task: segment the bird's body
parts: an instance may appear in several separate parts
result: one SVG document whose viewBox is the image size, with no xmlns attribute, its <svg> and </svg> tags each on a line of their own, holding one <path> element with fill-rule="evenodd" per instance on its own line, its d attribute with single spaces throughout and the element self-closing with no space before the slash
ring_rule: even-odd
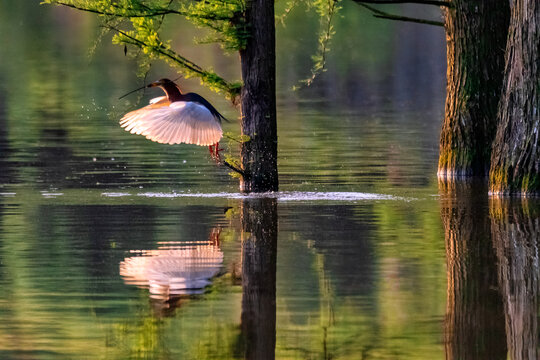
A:
<svg viewBox="0 0 540 360">
<path fill-rule="evenodd" d="M 222 136 L 221 120 L 225 118 L 203 97 L 195 93 L 182 94 L 175 83 L 167 79 L 162 79 L 147 86 L 148 87 L 161 87 L 165 92 L 166 96 L 158 97 L 151 100 L 149 105 L 137 110 L 130 112 L 123 116 L 120 122 L 121 127 L 133 134 L 142 135 L 155 142 L 167 144 L 178 144 L 182 143 L 209 146 L 213 154 L 212 145 L 216 144 L 216 153 L 218 143 Z"/>
</svg>

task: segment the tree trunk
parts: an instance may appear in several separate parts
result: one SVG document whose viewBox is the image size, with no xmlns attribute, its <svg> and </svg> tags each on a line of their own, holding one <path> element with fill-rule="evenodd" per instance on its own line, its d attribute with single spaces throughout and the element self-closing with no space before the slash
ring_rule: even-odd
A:
<svg viewBox="0 0 540 360">
<path fill-rule="evenodd" d="M 241 325 L 244 342 L 244 359 L 262 360 L 275 358 L 276 328 L 276 272 L 278 219 L 277 214 L 277 204 L 276 199 L 256 199 L 243 201 L 241 209 L 242 233 L 242 287 L 243 291 Z"/>
<path fill-rule="evenodd" d="M 513 203 L 505 199 L 494 199 L 490 205 L 492 236 L 497 258 L 499 286 L 503 299 L 506 328 L 507 344 L 510 359 L 538 359 L 538 308 L 539 286 L 539 261 L 538 257 L 540 233 L 540 209 L 520 201 Z"/>
<path fill-rule="evenodd" d="M 250 140 L 243 143 L 241 152 L 242 164 L 244 172 L 240 186 L 242 192 L 254 192 L 277 191 L 278 187 L 277 156 L 277 139 L 275 83 L 275 37 L 274 0 L 248 0 L 246 4 L 246 20 L 249 25 L 249 36 L 245 49 L 240 51 L 243 85 L 241 96 L 242 100 L 242 134 L 249 136 Z"/>
<path fill-rule="evenodd" d="M 466 176 L 484 176 L 488 175 L 491 152 L 491 145 L 495 135 L 497 106 L 502 87 L 504 64 L 504 52 L 510 11 L 507 0 L 480 1 L 466 0 L 451 0 L 452 7 L 444 10 L 447 47 L 447 94 L 444 120 L 441 133 L 439 165 L 438 174 L 440 178 L 452 178 Z"/>
<path fill-rule="evenodd" d="M 490 190 L 494 193 L 499 194 L 520 193 L 524 194 L 540 192 L 540 146 L 538 130 L 539 126 L 540 97 L 540 5 L 538 0 L 514 0 L 512 4 L 512 10 L 506 54 L 506 66 L 504 86 L 498 115 L 499 121 L 491 163 L 490 178 Z"/>
<path fill-rule="evenodd" d="M 506 359 L 505 321 L 501 296 L 497 290 L 497 269 L 491 237 L 488 210 L 487 184 L 460 183 L 441 183 L 441 216 L 445 231 L 447 266 L 447 308 L 445 322 L 445 340 L 446 360 L 484 359 Z"/>
</svg>

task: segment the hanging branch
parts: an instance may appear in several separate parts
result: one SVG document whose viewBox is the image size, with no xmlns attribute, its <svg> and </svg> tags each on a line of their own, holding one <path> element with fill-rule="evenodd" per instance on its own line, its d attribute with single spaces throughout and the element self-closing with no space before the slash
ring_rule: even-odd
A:
<svg viewBox="0 0 540 360">
<path fill-rule="evenodd" d="M 455 6 L 450 2 L 441 0 L 352 0 L 358 3 L 381 4 L 405 4 L 409 3 L 412 4 L 429 5 L 442 6 L 451 8 Z"/>
<path fill-rule="evenodd" d="M 281 16 L 276 16 L 276 20 L 280 22 L 283 25 L 281 26 L 285 26 L 285 22 L 284 21 L 285 19 L 289 14 L 300 2 L 300 0 L 291 0 L 286 4 L 286 8 L 284 10 L 283 14 L 279 15 Z"/>
<path fill-rule="evenodd" d="M 335 33 L 332 22 L 336 14 L 342 8 L 339 5 L 339 0 L 327 0 L 318 2 L 319 6 L 318 11 L 321 16 L 321 32 L 319 35 L 319 46 L 316 54 L 312 56 L 313 63 L 310 77 L 299 81 L 300 85 L 293 86 L 293 90 L 297 90 L 305 86 L 310 86 L 319 75 L 326 71 L 326 59 L 329 48 L 330 41 Z"/>
<path fill-rule="evenodd" d="M 436 21 L 423 19 L 414 18 L 396 15 L 390 14 L 377 9 L 371 6 L 365 4 L 364 1 L 352 0 L 357 4 L 371 11 L 374 17 L 387 19 L 401 21 L 411 22 L 430 25 L 439 26 L 444 26 L 443 22 Z"/>
</svg>

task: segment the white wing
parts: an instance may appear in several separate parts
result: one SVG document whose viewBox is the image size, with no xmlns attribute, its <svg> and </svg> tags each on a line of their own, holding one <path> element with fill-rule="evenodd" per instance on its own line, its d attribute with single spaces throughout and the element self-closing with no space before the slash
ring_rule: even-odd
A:
<svg viewBox="0 0 540 360">
<path fill-rule="evenodd" d="M 161 97 L 152 100 L 151 105 L 138 110 L 133 111 L 125 115 L 120 121 L 121 127 L 133 134 L 140 134 L 151 140 L 159 143 L 172 144 L 186 143 L 187 144 L 195 144 L 203 146 L 212 145 L 219 141 L 222 136 L 222 130 L 220 124 L 206 107 L 194 102 L 184 102 L 182 101 L 174 102 L 169 105 L 163 104 Z"/>
</svg>

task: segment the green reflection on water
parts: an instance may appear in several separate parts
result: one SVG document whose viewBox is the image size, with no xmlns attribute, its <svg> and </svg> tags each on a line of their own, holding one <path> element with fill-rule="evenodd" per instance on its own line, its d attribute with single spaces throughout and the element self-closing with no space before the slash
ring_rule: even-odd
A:
<svg viewBox="0 0 540 360">
<path fill-rule="evenodd" d="M 28 351 L 41 358 L 69 358 L 83 353 L 93 357 L 116 358 L 174 358 L 180 354 L 185 358 L 243 358 L 240 332 L 241 290 L 233 279 L 233 269 L 238 266 L 240 230 L 237 208 L 240 200 L 228 200 L 232 215 L 224 217 L 222 207 L 223 201 L 192 199 L 188 205 L 176 200 L 168 206 L 152 205 L 145 199 L 131 199 L 129 205 L 114 205 L 94 191 L 96 205 L 86 206 L 54 204 L 75 201 L 70 194 L 24 206 L 10 207 L 9 203 L 20 204 L 18 197 L 6 198 L 2 210 L 2 283 L 7 290 L 2 297 L 4 326 L 0 331 L 12 340 L 1 349 L 6 354 L 21 354 Z M 441 307 L 444 302 L 444 271 L 423 273 L 441 262 L 445 250 L 419 251 L 413 262 L 408 254 L 396 254 L 386 242 L 395 241 L 392 229 L 397 220 L 379 214 L 403 211 L 403 204 L 314 205 L 289 203 L 279 207 L 280 224 L 277 271 L 277 330 L 276 358 L 307 358 L 311 357 L 354 358 L 361 351 L 381 358 L 410 357 L 421 348 L 426 358 L 435 358 L 442 352 L 439 340 Z M 206 236 L 210 228 L 217 224 L 223 228 L 222 246 L 226 260 L 226 275 L 216 279 L 206 294 L 182 300 L 168 311 L 166 304 L 149 298 L 148 291 L 124 285 L 118 275 L 118 266 L 129 250 L 154 248 L 162 240 L 190 240 Z M 433 238 L 428 235 L 414 240 L 425 246 Z M 336 230 L 331 224 L 339 220 L 345 226 Z M 428 234 L 441 232 L 427 226 Z M 197 229 L 193 229 L 193 218 L 198 218 Z"/>
</svg>

